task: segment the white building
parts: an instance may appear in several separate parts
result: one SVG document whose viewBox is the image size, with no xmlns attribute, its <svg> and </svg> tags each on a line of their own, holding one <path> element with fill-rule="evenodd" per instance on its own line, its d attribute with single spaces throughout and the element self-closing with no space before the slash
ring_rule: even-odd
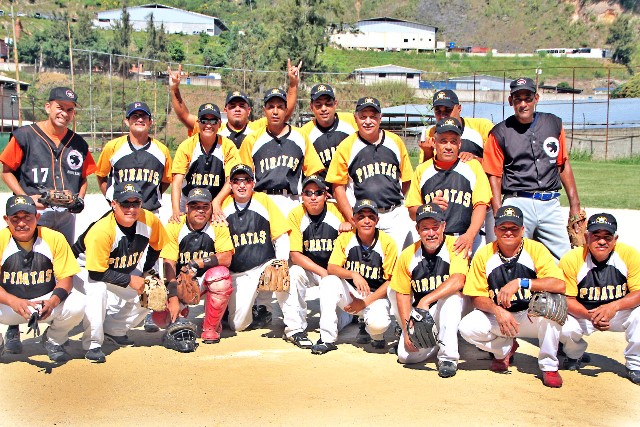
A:
<svg viewBox="0 0 640 427">
<path fill-rule="evenodd" d="M 394 82 L 401 82 L 412 88 L 418 88 L 421 74 L 421 70 L 413 69 L 391 64 L 387 65 L 356 69 L 352 73 L 356 82 L 361 84 L 368 85 L 393 81 Z"/>
<path fill-rule="evenodd" d="M 153 14 L 153 19 L 157 29 L 164 23 L 164 28 L 167 33 L 198 34 L 203 32 L 212 36 L 218 35 L 223 31 L 229 30 L 225 24 L 218 18 L 198 13 L 188 11 L 159 4 L 148 4 L 146 5 L 131 7 L 127 8 L 133 28 L 137 31 L 145 31 L 147 24 L 149 15 Z M 98 28 L 107 29 L 112 28 L 117 21 L 121 20 L 122 9 L 116 9 L 97 13 L 97 17 L 93 22 L 94 26 Z"/>
<path fill-rule="evenodd" d="M 436 49 L 436 34 L 437 28 L 419 23 L 386 17 L 361 20 L 354 24 L 355 31 L 344 32 L 331 35 L 330 42 L 339 47 L 351 49 L 375 49 L 388 51 L 411 50 L 421 51 L 426 50 L 432 51 Z"/>
</svg>

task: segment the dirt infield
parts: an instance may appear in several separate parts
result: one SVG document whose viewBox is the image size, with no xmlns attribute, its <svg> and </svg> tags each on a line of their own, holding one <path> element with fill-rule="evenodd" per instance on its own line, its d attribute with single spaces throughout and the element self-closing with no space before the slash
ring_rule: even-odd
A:
<svg viewBox="0 0 640 427">
<path fill-rule="evenodd" d="M 194 353 L 182 354 L 160 347 L 161 332 L 150 334 L 138 328 L 129 333 L 136 345 L 127 349 L 105 344 L 107 363 L 95 365 L 84 360 L 80 342 L 80 327 L 76 328 L 68 349 L 74 359 L 62 365 L 51 363 L 38 340 L 23 334 L 24 355 L 4 355 L 0 360 L 0 375 L 5 385 L 0 388 L 0 425 L 44 426 L 57 425 L 156 425 L 183 424 L 199 426 L 228 425 L 399 425 L 411 423 L 427 423 L 433 425 L 492 425 L 631 426 L 640 406 L 640 388 L 626 379 L 623 352 L 626 344 L 623 333 L 597 333 L 587 338 L 592 362 L 578 372 L 561 371 L 565 385 L 557 390 L 542 386 L 537 365 L 537 344 L 523 339 L 509 375 L 489 372 L 489 356 L 460 340 L 461 357 L 458 374 L 450 379 L 439 379 L 433 360 L 410 367 L 399 365 L 394 354 L 355 343 L 357 325 L 351 325 L 341 333 L 338 350 L 318 357 L 281 339 L 283 327 L 281 320 L 275 318 L 270 328 L 234 334 L 226 329 L 220 344 L 200 346 Z M 616 211 L 623 241 L 639 246 L 638 212 Z M 312 341 L 319 339 L 317 289 L 311 289 L 308 295 L 310 311 L 309 334 Z M 89 200 L 90 210 L 82 223 L 100 215 L 104 202 Z M 191 311 L 197 323 L 202 323 L 202 306 Z M 7 196 L 1 195 L 0 204 L 3 208 Z M 394 336 L 388 331 L 386 338 L 390 343 Z"/>
</svg>

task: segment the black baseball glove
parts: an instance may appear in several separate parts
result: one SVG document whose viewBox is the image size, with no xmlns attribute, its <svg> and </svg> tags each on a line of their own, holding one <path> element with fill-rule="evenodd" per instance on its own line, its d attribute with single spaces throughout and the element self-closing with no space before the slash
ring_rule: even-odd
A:
<svg viewBox="0 0 640 427">
<path fill-rule="evenodd" d="M 440 343 L 438 339 L 438 330 L 434 319 L 427 310 L 419 308 L 413 308 L 407 321 L 407 330 L 411 342 L 418 348 L 424 349 L 433 347 Z"/>
</svg>

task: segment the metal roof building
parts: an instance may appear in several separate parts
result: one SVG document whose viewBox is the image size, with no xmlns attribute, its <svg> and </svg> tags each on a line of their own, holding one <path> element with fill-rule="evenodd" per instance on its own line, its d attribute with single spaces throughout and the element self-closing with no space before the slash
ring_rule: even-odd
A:
<svg viewBox="0 0 640 427">
<path fill-rule="evenodd" d="M 436 49 L 436 36 L 437 28 L 429 25 L 387 17 L 381 17 L 357 21 L 354 25 L 355 32 L 344 32 L 331 35 L 330 39 L 331 43 L 344 48 L 388 50 L 396 51 L 401 50 L 427 50 L 432 51 Z"/>
<path fill-rule="evenodd" d="M 408 87 L 418 88 L 421 74 L 421 70 L 404 67 L 391 64 L 386 65 L 355 69 L 352 73 L 356 82 L 367 85 L 392 81 L 405 83 Z"/>
<path fill-rule="evenodd" d="M 166 33 L 198 34 L 202 32 L 213 36 L 218 35 L 223 31 L 229 30 L 219 18 L 159 4 L 148 4 L 144 5 L 127 8 L 133 28 L 137 31 L 145 31 L 149 17 L 152 13 L 156 29 L 163 23 Z M 98 28 L 108 29 L 114 26 L 116 21 L 121 20 L 122 12 L 121 8 L 97 13 L 97 17 L 93 22 L 94 26 Z"/>
</svg>

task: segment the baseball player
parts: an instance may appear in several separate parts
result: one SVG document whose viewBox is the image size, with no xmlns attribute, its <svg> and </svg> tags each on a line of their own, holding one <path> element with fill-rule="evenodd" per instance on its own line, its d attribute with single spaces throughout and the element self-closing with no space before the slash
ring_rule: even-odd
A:
<svg viewBox="0 0 640 427">
<path fill-rule="evenodd" d="M 582 357 L 587 347 L 587 342 L 583 339 L 583 335 L 590 335 L 597 330 L 602 331 L 624 332 L 628 344 L 624 352 L 627 371 L 627 378 L 636 384 L 640 384 L 640 253 L 631 246 L 618 242 L 616 218 L 612 214 L 601 213 L 590 216 L 587 223 L 586 246 L 575 248 L 562 257 L 559 265 L 564 273 L 569 316 L 563 328 L 560 339 L 567 357 L 564 362 L 564 368 L 570 370 L 579 370 Z"/>
<path fill-rule="evenodd" d="M 338 145 L 348 136 L 356 132 L 357 128 L 353 114 L 349 113 L 336 113 L 336 109 L 338 104 L 333 88 L 327 84 L 318 84 L 312 87 L 310 94 L 311 101 L 310 108 L 314 115 L 314 119 L 308 122 L 301 128 L 301 132 L 305 135 L 313 145 L 319 155 L 325 169 L 319 175 L 324 178 L 329 167 L 332 158 Z"/>
<path fill-rule="evenodd" d="M 463 298 L 461 294 L 469 267 L 468 262 L 462 253 L 456 252 L 455 244 L 456 239 L 450 236 L 445 236 L 444 231 L 446 226 L 445 213 L 436 203 L 422 205 L 417 211 L 416 227 L 420 240 L 404 250 L 397 260 L 390 285 L 389 299 L 397 301 L 397 317 L 402 328 L 402 335 L 398 344 L 398 362 L 408 364 L 423 362 L 437 351 L 439 376 L 445 378 L 451 377 L 456 374 L 459 357 L 457 333 L 463 310 Z M 409 338 L 406 327 L 412 307 L 428 310 L 434 319 L 438 328 L 438 338 L 442 343 L 439 348 L 419 349 L 414 346 Z"/>
<path fill-rule="evenodd" d="M 228 120 L 221 131 L 222 135 L 232 140 L 239 149 L 245 137 L 255 131 L 263 128 L 267 125 L 266 117 L 250 122 L 251 107 L 248 96 L 244 93 L 239 91 L 230 91 L 227 95 L 224 109 Z M 182 72 L 182 64 L 174 74 L 168 67 L 171 98 L 172 105 L 179 119 L 187 129 L 190 137 L 200 131 L 196 117 L 190 113 L 180 93 L 179 88 Z M 288 58 L 287 71 L 289 79 L 289 84 L 286 97 L 288 107 L 285 116 L 285 121 L 289 120 L 293 114 L 297 100 L 297 92 L 302 61 L 295 67 Z"/>
<path fill-rule="evenodd" d="M 461 117 L 462 107 L 455 92 L 451 90 L 446 89 L 435 92 L 432 99 L 433 111 L 436 122 L 451 117 L 455 118 L 460 121 L 463 131 L 461 138 L 461 146 L 459 156 L 462 161 L 467 161 L 473 159 L 482 160 L 484 148 L 490 131 L 493 127 L 493 123 L 489 120 L 484 118 L 466 118 Z M 419 142 L 420 150 L 419 164 L 434 157 L 435 125 L 424 129 Z"/>
<path fill-rule="evenodd" d="M 338 348 L 335 344 L 340 330 L 350 323 L 350 317 L 338 316 L 337 308 L 351 315 L 363 316 L 367 333 L 371 336 L 372 348 L 381 349 L 385 347 L 384 334 L 391 324 L 390 315 L 390 303 L 387 297 L 387 289 L 397 257 L 397 247 L 392 238 L 383 231 L 376 228 L 379 218 L 375 202 L 368 199 L 358 200 L 352 209 L 355 231 L 340 234 L 334 243 L 334 247 L 328 262 L 327 271 L 329 275 L 323 278 L 320 283 L 320 339 L 312 348 L 312 354 L 323 354 Z"/>
<path fill-rule="evenodd" d="M 379 215 L 378 227 L 389 235 L 401 249 L 413 243 L 411 220 L 404 204 L 404 194 L 408 190 L 413 171 L 406 148 L 400 137 L 388 131 L 380 129 L 381 115 L 380 103 L 376 98 L 366 97 L 358 100 L 355 115 L 358 131 L 345 139 L 336 150 L 327 173 L 326 180 L 333 185 L 333 194 L 345 219 L 353 224 L 353 215 L 351 207 L 355 200 L 370 199 L 376 204 Z"/>
<path fill-rule="evenodd" d="M 0 251 L 2 255 L 0 293 L 0 323 L 14 325 L 25 323 L 33 319 L 51 324 L 42 336 L 42 343 L 50 359 L 55 362 L 62 362 L 71 359 L 64 347 L 70 332 L 81 320 L 84 313 L 85 305 L 84 296 L 77 292 L 72 292 L 72 278 L 80 269 L 65 238 L 61 233 L 37 225 L 39 215 L 35 203 L 29 196 L 11 196 L 7 201 L 4 219 L 9 227 L 0 230 Z M 39 328 L 35 325 L 33 334 L 39 334 Z"/>
<path fill-rule="evenodd" d="M 161 142 L 148 136 L 152 121 L 151 111 L 145 102 L 134 102 L 128 105 L 126 112 L 126 120 L 129 127 L 129 133 L 108 142 L 104 147 L 98 161 L 96 174 L 101 191 L 108 201 L 112 201 L 115 185 L 121 182 L 135 182 L 139 184 L 143 198 L 143 209 L 158 213 L 161 203 L 161 196 L 171 183 L 172 160 L 168 148 Z"/>
<path fill-rule="evenodd" d="M 455 118 L 451 117 L 437 121 L 435 143 L 436 157 L 418 165 L 412 179 L 405 203 L 412 218 L 416 218 L 418 207 L 424 203 L 436 203 L 444 210 L 446 222 L 445 234 L 456 237 L 455 250 L 466 257 L 480 246 L 481 240 L 479 233 L 485 218 L 491 199 L 491 191 L 488 179 L 477 159 L 471 159 L 465 162 L 459 158 L 462 130 L 460 122 Z"/>
<path fill-rule="evenodd" d="M 206 272 L 217 266 L 229 267 L 234 249 L 229 233 L 229 227 L 221 223 L 211 224 L 212 212 L 212 194 L 206 189 L 194 188 L 189 192 L 186 202 L 186 215 L 181 216 L 178 223 L 169 223 L 166 227 L 168 242 L 161 251 L 160 257 L 164 260 L 165 277 L 170 283 L 176 276 L 177 272 L 186 269 L 193 271 L 194 277 L 198 278 L 201 284 L 201 294 L 206 295 L 204 304 L 205 310 L 201 337 L 204 343 L 219 343 L 222 317 L 226 309 L 232 288 L 230 282 L 222 282 L 229 287 L 218 287 L 216 282 L 212 287 L 204 281 Z M 177 297 L 168 299 L 168 308 L 167 313 L 158 315 L 166 320 L 175 321 L 181 312 L 181 302 Z"/>
<path fill-rule="evenodd" d="M 210 103 L 200 105 L 198 112 L 198 120 L 200 131 L 180 144 L 173 159 L 172 170 L 173 175 L 171 196 L 173 213 L 170 222 L 180 222 L 180 213 L 185 212 L 186 198 L 192 188 L 206 188 L 214 198 L 213 206 L 215 211 L 221 214 L 221 203 L 230 193 L 230 189 L 226 179 L 231 168 L 239 162 L 238 150 L 229 139 L 216 134 L 220 128 L 221 115 L 217 105 Z"/>
<path fill-rule="evenodd" d="M 290 279 L 295 285 L 298 291 L 301 308 L 305 314 L 305 320 L 304 329 L 306 329 L 306 315 L 307 305 L 305 300 L 307 287 L 319 285 L 321 279 L 328 275 L 327 270 L 328 262 L 334 246 L 334 242 L 340 232 L 351 230 L 351 225 L 345 222 L 335 203 L 327 201 L 327 189 L 323 179 L 317 175 L 313 175 L 305 179 L 302 186 L 302 203 L 291 211 L 288 218 L 291 229 L 289 238 L 290 242 L 290 257 L 293 265 L 289 268 Z"/>
<path fill-rule="evenodd" d="M 136 326 L 144 319 L 148 312 L 147 308 L 142 308 L 138 297 L 144 289 L 144 279 L 141 272 L 149 270 L 157 262 L 160 251 L 168 242 L 167 234 L 158 217 L 151 212 L 141 207 L 143 196 L 139 183 L 119 182 L 114 185 L 111 205 L 113 210 L 94 223 L 80 236 L 73 249 L 83 269 L 74 279 L 73 287 L 86 295 L 86 312 L 84 320 L 83 348 L 87 351 L 85 358 L 92 362 L 101 363 L 107 360 L 101 348 L 105 337 L 120 346 L 133 345 L 127 334 L 128 330 Z M 125 302 L 121 305 L 107 307 L 108 292 L 113 294 Z"/>
<path fill-rule="evenodd" d="M 223 203 L 223 211 L 227 219 L 232 240 L 235 250 L 230 267 L 233 286 L 233 292 L 229 301 L 229 326 L 236 331 L 242 331 L 251 324 L 253 316 L 252 308 L 257 296 L 257 289 L 259 277 L 266 267 L 275 259 L 287 260 L 289 256 L 289 225 L 274 202 L 263 193 L 254 193 L 254 173 L 248 165 L 238 164 L 231 170 L 230 177 L 232 193 Z M 283 314 L 285 327 L 283 338 L 301 348 L 310 348 L 312 344 L 309 340 L 303 327 L 306 315 L 300 306 L 297 288 L 291 283 L 290 290 L 286 292 L 274 292 Z"/>
<path fill-rule="evenodd" d="M 472 298 L 475 309 L 461 320 L 459 330 L 462 337 L 482 350 L 493 353 L 495 358 L 490 366 L 493 372 L 507 372 L 513 355 L 519 346 L 515 337 L 538 338 L 539 345 L 538 365 L 542 372 L 542 383 L 549 387 L 562 387 L 562 379 L 557 371 L 559 366 L 557 355 L 561 327 L 557 322 L 543 317 L 528 317 L 527 311 L 532 292 L 546 292 L 564 294 L 565 288 L 562 272 L 557 266 L 550 252 L 544 245 L 524 237 L 524 220 L 522 211 L 518 207 L 503 206 L 496 212 L 494 229 L 497 239 L 494 243 L 483 246 L 475 255 L 462 293 Z"/>
<path fill-rule="evenodd" d="M 81 212 L 84 206 L 83 201 L 87 187 L 87 177 L 95 172 L 96 166 L 88 145 L 83 138 L 67 127 L 73 120 L 76 114 L 77 94 L 64 86 L 51 89 L 48 100 L 44 106 L 47 116 L 46 120 L 16 129 L 10 136 L 9 143 L 0 155 L 3 169 L 2 178 L 12 192 L 17 195 L 29 195 L 35 202 L 40 213 L 38 224 L 60 232 L 64 235 L 70 245 L 74 243 L 76 214 L 71 212 L 67 208 L 58 206 L 44 206 L 38 201 L 43 190 L 69 190 L 80 199 L 73 212 Z M 5 351 L 9 353 L 20 354 L 22 350 L 18 325 L 10 325 L 5 336 Z"/>
<path fill-rule="evenodd" d="M 484 171 L 488 174 L 493 195 L 492 204 L 495 213 L 501 205 L 518 207 L 524 212 L 526 237 L 540 241 L 549 249 L 556 259 L 560 259 L 570 248 L 567 232 L 561 212 L 559 199 L 561 186 L 566 191 L 570 206 L 570 216 L 577 216 L 580 211 L 580 203 L 572 169 L 569 161 L 561 119 L 554 115 L 535 111 L 539 98 L 535 82 L 528 78 L 520 78 L 510 82 L 511 93 L 509 103 L 516 113 L 494 127 L 485 146 L 483 162 Z"/>
<path fill-rule="evenodd" d="M 243 162 L 255 170 L 255 191 L 269 194 L 285 216 L 299 203 L 299 196 L 301 189 L 302 174 L 309 176 L 322 171 L 324 167 L 314 147 L 298 128 L 293 127 L 286 122 L 287 98 L 285 92 L 278 88 L 266 90 L 263 110 L 267 120 L 266 126 L 245 138 L 240 151 L 240 155 Z"/>
</svg>

